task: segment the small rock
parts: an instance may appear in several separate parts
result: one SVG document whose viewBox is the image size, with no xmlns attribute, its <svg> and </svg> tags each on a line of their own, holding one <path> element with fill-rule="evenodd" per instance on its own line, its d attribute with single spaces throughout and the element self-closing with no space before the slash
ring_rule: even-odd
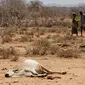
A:
<svg viewBox="0 0 85 85">
<path fill-rule="evenodd" d="M 47 79 L 53 80 L 54 78 L 51 76 L 47 76 Z"/>
<path fill-rule="evenodd" d="M 72 80 L 72 78 L 69 79 Z"/>
<path fill-rule="evenodd" d="M 11 83 L 18 83 L 20 81 L 14 81 Z"/>
<path fill-rule="evenodd" d="M 63 72 L 60 74 L 64 75 L 68 73 L 67 72 Z"/>
<path fill-rule="evenodd" d="M 7 70 L 7 68 L 3 68 L 0 70 Z"/>
<path fill-rule="evenodd" d="M 47 76 L 47 80 L 48 79 L 52 80 L 56 78 L 59 79 L 61 79 L 61 77 L 54 76 L 56 77 L 51 76 Z"/>
</svg>

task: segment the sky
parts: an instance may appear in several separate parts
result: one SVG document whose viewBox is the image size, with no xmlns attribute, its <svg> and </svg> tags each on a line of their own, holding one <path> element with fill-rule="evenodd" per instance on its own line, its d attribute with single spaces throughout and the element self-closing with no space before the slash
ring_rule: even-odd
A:
<svg viewBox="0 0 85 85">
<path fill-rule="evenodd" d="M 81 3 L 85 4 L 85 0 L 38 0 L 41 1 L 46 5 L 51 5 L 52 4 L 57 5 L 66 6 L 75 5 L 76 4 L 77 5 Z M 28 0 L 27 0 L 25 1 L 30 1 Z"/>
</svg>

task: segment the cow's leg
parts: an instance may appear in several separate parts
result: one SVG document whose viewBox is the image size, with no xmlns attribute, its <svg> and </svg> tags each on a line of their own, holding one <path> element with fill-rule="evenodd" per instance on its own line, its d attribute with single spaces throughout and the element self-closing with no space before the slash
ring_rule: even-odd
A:
<svg viewBox="0 0 85 85">
<path fill-rule="evenodd" d="M 33 77 L 33 76 L 32 72 L 26 72 L 23 74 L 27 77 Z"/>
<path fill-rule="evenodd" d="M 24 75 L 28 77 L 44 77 L 48 75 L 46 73 L 42 74 L 37 73 L 34 69 L 32 71 L 25 69 L 25 71 Z"/>
<path fill-rule="evenodd" d="M 28 72 L 24 74 L 26 77 L 46 77 L 48 75 L 46 74 L 37 74 L 37 75 L 30 73 L 32 72 Z"/>
<path fill-rule="evenodd" d="M 33 75 L 33 77 L 38 75 L 38 73 L 33 69 L 30 70 L 26 68 L 25 70 L 24 68 L 24 75 L 30 77 L 32 77 Z"/>
<path fill-rule="evenodd" d="M 44 77 L 48 75 L 45 73 L 39 74 L 41 73 L 35 72 L 37 71 L 33 69 L 31 72 L 33 75 L 31 76 L 36 77 Z"/>
<path fill-rule="evenodd" d="M 16 72 L 15 73 L 16 76 L 20 76 L 24 75 L 24 69 L 22 69 Z"/>
</svg>

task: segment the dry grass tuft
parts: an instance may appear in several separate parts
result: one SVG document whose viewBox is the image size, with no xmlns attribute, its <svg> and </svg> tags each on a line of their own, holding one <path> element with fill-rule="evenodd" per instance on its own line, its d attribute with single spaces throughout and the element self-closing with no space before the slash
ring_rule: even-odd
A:
<svg viewBox="0 0 85 85">
<path fill-rule="evenodd" d="M 15 31 L 16 33 L 16 28 L 10 28 L 12 27 L 8 28 L 4 28 L 0 33 L 2 41 L 2 44 L 6 42 L 7 42 L 7 43 L 12 41 L 12 36 L 13 38 Z"/>
<path fill-rule="evenodd" d="M 58 29 L 56 28 L 47 28 L 47 32 L 50 33 L 56 33 Z"/>
<path fill-rule="evenodd" d="M 43 35 L 47 32 L 46 28 L 40 28 L 39 30 L 39 34 L 42 35 Z"/>
<path fill-rule="evenodd" d="M 58 38 L 54 41 L 57 43 L 69 43 L 73 45 L 76 43 L 78 44 L 79 40 L 80 41 L 77 37 L 73 37 L 69 35 L 66 35 L 62 36 L 56 37 Z"/>
<path fill-rule="evenodd" d="M 59 50 L 59 46 L 55 45 L 51 45 L 49 50 L 49 54 L 54 55 L 56 55 L 58 50 Z"/>
<path fill-rule="evenodd" d="M 28 37 L 25 35 L 23 35 L 22 37 L 21 35 L 20 42 L 24 42 L 28 41 Z"/>
<path fill-rule="evenodd" d="M 17 52 L 14 47 L 10 46 L 12 47 L 9 47 L 8 51 L 9 49 L 9 55 L 14 57 L 11 58 L 11 61 L 17 61 L 19 58 L 17 54 Z"/>
<path fill-rule="evenodd" d="M 32 50 L 31 51 L 33 55 L 46 55 L 50 47 L 50 42 L 46 39 L 40 38 L 42 39 L 37 40 L 34 42 L 34 46 Z"/>
<path fill-rule="evenodd" d="M 2 44 L 11 42 L 12 41 L 12 37 L 9 35 L 3 35 L 5 36 L 1 37 L 2 39 L 2 43 L 1 41 Z"/>
<path fill-rule="evenodd" d="M 17 61 L 19 57 L 17 57 L 16 52 L 14 48 L 14 47 L 5 48 L 3 47 L 1 48 L 0 49 L 0 55 L 2 56 L 1 59 L 11 59 L 13 61 Z"/>
<path fill-rule="evenodd" d="M 62 27 L 66 27 L 70 28 L 71 26 L 71 22 L 63 20 L 59 20 L 59 22 L 58 20 L 56 25 L 61 28 Z"/>
<path fill-rule="evenodd" d="M 59 49 L 57 52 L 58 57 L 63 58 L 78 58 L 79 57 L 79 53 L 80 51 L 76 49 Z"/>
</svg>

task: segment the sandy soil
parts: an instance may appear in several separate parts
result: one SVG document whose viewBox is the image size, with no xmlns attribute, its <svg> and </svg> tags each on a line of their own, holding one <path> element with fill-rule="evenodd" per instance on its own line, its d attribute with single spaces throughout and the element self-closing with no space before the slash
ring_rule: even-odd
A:
<svg viewBox="0 0 85 85">
<path fill-rule="evenodd" d="M 6 47 L 4 48 L 11 46 L 16 46 L 16 48 L 17 52 L 21 53 L 19 55 L 19 60 L 15 62 L 5 59 L 7 60 L 3 59 L 0 59 L 0 85 L 85 85 L 85 56 L 84 58 L 85 53 L 82 54 L 83 57 L 82 58 L 74 59 L 75 58 L 71 59 L 67 59 L 63 58 L 61 59 L 57 57 L 48 55 L 46 56 L 36 56 L 28 57 L 30 56 L 26 57 L 24 56 L 26 51 L 23 47 L 25 46 L 26 48 L 26 46 L 30 47 L 32 43 L 30 41 L 29 43 L 23 42 L 23 43 L 16 40 L 11 41 L 13 42 L 2 44 L 0 44 L 1 47 Z M 35 77 L 31 78 L 32 77 L 28 77 L 12 78 L 5 78 L 4 75 L 6 71 L 7 73 L 7 70 L 12 69 L 20 65 L 22 61 L 26 60 L 24 59 L 32 59 L 36 60 L 43 65 L 49 69 L 49 70 L 62 72 L 65 71 L 68 73 L 65 75 L 54 74 L 50 76 L 56 77 L 58 77 L 52 80 L 50 79 L 47 79 L 47 77 L 43 78 L 39 78 Z M 47 35 L 49 35 L 48 33 Z M 44 37 L 43 35 L 42 37 Z M 16 38 L 15 36 L 14 38 Z M 51 36 L 51 33 L 50 34 Z M 22 57 L 23 56 L 25 57 Z"/>
<path fill-rule="evenodd" d="M 55 74 L 51 75 L 53 76 L 62 77 L 60 78 L 56 78 L 52 80 L 45 78 L 47 77 L 43 78 L 32 78 L 28 77 L 14 78 L 5 78 L 4 75 L 1 74 L 7 71 L 7 69 L 12 69 L 20 64 L 23 60 L 28 59 L 23 57 L 22 57 L 16 62 L 12 62 L 11 60 L 11 62 L 8 60 L 0 60 L 0 74 L 1 72 L 0 77 L 0 85 L 85 85 L 85 72 L 84 74 L 85 70 L 85 60 L 83 59 L 63 59 L 57 58 L 53 56 L 50 56 L 46 57 L 28 57 L 29 60 L 29 58 L 37 60 L 38 62 L 42 64 L 49 69 L 53 71 L 65 71 L 68 73 L 65 75 L 59 75 Z"/>
</svg>

